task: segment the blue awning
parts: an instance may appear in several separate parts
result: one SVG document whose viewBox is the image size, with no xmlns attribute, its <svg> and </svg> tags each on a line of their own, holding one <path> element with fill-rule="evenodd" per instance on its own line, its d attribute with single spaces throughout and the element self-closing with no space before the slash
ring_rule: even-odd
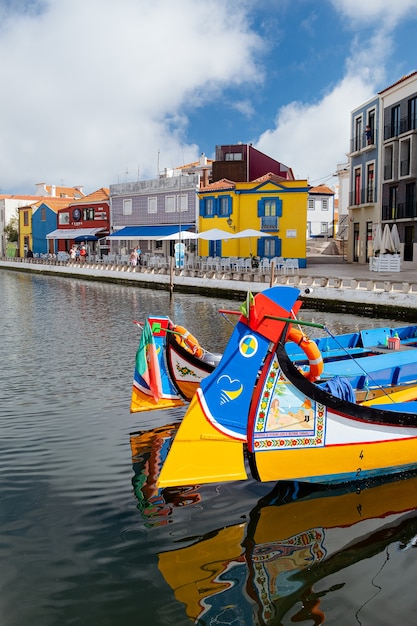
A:
<svg viewBox="0 0 417 626">
<path fill-rule="evenodd" d="M 174 225 L 146 226 L 134 226 L 122 228 L 122 229 L 111 234 L 108 238 L 116 240 L 158 240 L 164 237 L 175 233 L 180 230 L 185 231 L 190 229 L 193 225 L 188 224 L 182 225 L 176 224 Z"/>
</svg>

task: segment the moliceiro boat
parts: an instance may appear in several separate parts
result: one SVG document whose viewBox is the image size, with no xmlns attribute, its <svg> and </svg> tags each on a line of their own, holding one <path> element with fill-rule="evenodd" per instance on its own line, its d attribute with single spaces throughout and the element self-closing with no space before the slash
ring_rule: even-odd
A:
<svg viewBox="0 0 417 626">
<path fill-rule="evenodd" d="M 342 483 L 401 472 L 417 467 L 417 348 L 408 346 L 376 356 L 335 361 L 325 366 L 318 346 L 302 334 L 302 322 L 296 318 L 301 305 L 299 289 L 287 286 L 269 288 L 249 300 L 246 312 L 241 314 L 221 360 L 215 369 L 201 381 L 186 412 L 161 471 L 157 486 L 162 487 L 247 479 L 249 469 L 254 478 L 261 481 L 295 480 L 317 483 Z M 340 376 L 351 368 L 359 368 L 362 377 L 368 376 L 365 364 L 373 371 L 368 377 L 374 381 L 389 379 L 392 386 L 395 369 L 396 392 L 358 403 L 348 377 Z M 292 358 L 286 348 L 289 337 L 299 343 L 308 361 L 307 368 Z M 316 380 L 327 368 L 329 375 L 323 379 Z"/>
<path fill-rule="evenodd" d="M 147 318 L 146 323 L 134 322 L 143 329 L 136 357 L 130 409 L 130 413 L 160 409 L 165 409 L 183 405 L 192 398 L 202 379 L 211 373 L 222 356 L 208 351 L 202 347 L 194 336 L 181 326 L 177 326 L 166 316 L 155 316 Z"/>
</svg>

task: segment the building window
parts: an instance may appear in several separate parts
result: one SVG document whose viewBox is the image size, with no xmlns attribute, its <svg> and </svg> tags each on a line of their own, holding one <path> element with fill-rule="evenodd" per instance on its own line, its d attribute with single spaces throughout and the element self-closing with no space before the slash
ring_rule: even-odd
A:
<svg viewBox="0 0 417 626">
<path fill-rule="evenodd" d="M 90 207 L 88 208 L 83 209 L 83 220 L 87 221 L 88 220 L 94 220 L 94 208 Z"/>
<path fill-rule="evenodd" d="M 369 203 L 373 203 L 374 201 L 374 163 L 369 163 L 367 166 L 367 171 L 366 194 L 366 202 Z"/>
<path fill-rule="evenodd" d="M 230 215 L 232 211 L 231 205 L 232 201 L 230 196 L 221 196 L 219 199 L 219 216 L 222 217 L 226 217 Z"/>
<path fill-rule="evenodd" d="M 148 214 L 156 214 L 157 212 L 157 197 L 149 197 L 148 200 Z"/>
<path fill-rule="evenodd" d="M 406 176 L 410 175 L 410 139 L 406 139 L 400 142 L 400 176 Z"/>
<path fill-rule="evenodd" d="M 314 210 L 314 199 L 309 198 L 308 201 L 308 210 Z"/>
<path fill-rule="evenodd" d="M 354 146 L 354 150 L 357 151 L 361 149 L 362 145 L 362 118 L 361 116 L 355 119 L 355 131 Z"/>
<path fill-rule="evenodd" d="M 182 194 L 178 196 L 178 211 L 180 212 L 184 212 L 188 211 L 188 195 L 186 194 Z"/>
<path fill-rule="evenodd" d="M 277 204 L 276 200 L 272 199 L 268 200 L 265 200 L 264 205 L 264 215 L 267 216 L 276 216 L 277 214 Z"/>
<path fill-rule="evenodd" d="M 23 214 L 23 223 L 26 228 L 29 224 L 28 211 L 24 211 Z"/>
<path fill-rule="evenodd" d="M 41 209 L 41 221 L 46 221 L 46 209 L 47 208 L 43 207 Z"/>
<path fill-rule="evenodd" d="M 132 213 L 132 199 L 123 199 L 123 215 L 131 215 Z"/>
<path fill-rule="evenodd" d="M 326 235 L 328 234 L 328 223 L 326 222 L 321 222 L 321 234 Z"/>
<path fill-rule="evenodd" d="M 166 196 L 165 199 L 165 212 L 168 213 L 174 213 L 176 209 L 176 200 L 175 196 L 170 195 L 172 196 Z"/>
<path fill-rule="evenodd" d="M 213 197 L 204 198 L 204 199 L 202 203 L 202 216 L 205 217 L 213 217 L 214 215 L 214 199 Z"/>
<path fill-rule="evenodd" d="M 391 137 L 395 137 L 399 135 L 400 133 L 400 107 L 401 106 L 397 105 L 391 109 Z"/>
<path fill-rule="evenodd" d="M 329 207 L 329 203 L 328 198 L 323 198 L 321 201 L 321 210 L 324 211 L 328 211 Z"/>
<path fill-rule="evenodd" d="M 354 172 L 354 186 L 355 184 L 354 193 L 354 204 L 357 205 L 361 204 L 361 170 L 360 168 L 356 168 Z"/>
<path fill-rule="evenodd" d="M 58 224 L 61 225 L 69 225 L 70 221 L 70 217 L 69 212 L 63 212 L 58 214 Z"/>
<path fill-rule="evenodd" d="M 367 145 L 370 145 L 375 143 L 375 110 L 371 110 L 368 114 L 368 120 L 366 134 L 367 132 L 366 137 Z"/>
<path fill-rule="evenodd" d="M 232 153 L 226 153 L 225 156 L 225 161 L 242 161 L 243 159 L 243 155 L 242 153 L 234 152 Z"/>
<path fill-rule="evenodd" d="M 398 205 L 397 207 L 398 199 L 398 186 L 394 186 L 389 189 L 389 214 L 388 219 L 397 219 L 397 211 Z"/>
<path fill-rule="evenodd" d="M 408 102 L 408 122 L 409 130 L 413 130 L 417 129 L 417 97 L 412 97 Z"/>
<path fill-rule="evenodd" d="M 391 180 L 393 177 L 393 146 L 391 145 L 384 148 L 384 180 Z"/>
<path fill-rule="evenodd" d="M 405 215 L 399 215 L 399 217 L 416 217 L 417 213 L 416 211 L 415 198 L 415 182 L 406 185 L 406 190 Z"/>
</svg>

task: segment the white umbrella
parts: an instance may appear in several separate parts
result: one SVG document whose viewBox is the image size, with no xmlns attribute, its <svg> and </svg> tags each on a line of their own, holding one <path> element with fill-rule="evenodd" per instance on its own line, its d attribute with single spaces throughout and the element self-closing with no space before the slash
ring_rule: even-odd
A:
<svg viewBox="0 0 417 626">
<path fill-rule="evenodd" d="M 234 233 L 231 237 L 232 239 L 254 237 L 267 237 L 271 236 L 267 233 L 253 229 L 245 229 L 245 230 Z"/>
<path fill-rule="evenodd" d="M 388 224 L 386 224 L 383 232 L 381 244 L 381 252 L 382 254 L 389 253 L 391 254 L 395 252 L 395 250 L 391 235 L 391 232 Z"/>
<path fill-rule="evenodd" d="M 381 251 L 382 235 L 382 231 L 381 224 L 379 223 L 375 225 L 374 224 L 373 241 L 373 252 L 374 256 L 380 253 Z"/>
<path fill-rule="evenodd" d="M 199 239 L 208 240 L 212 241 L 229 239 L 233 238 L 233 234 L 229 232 L 220 229 L 215 228 L 199 233 L 198 236 Z"/>
<path fill-rule="evenodd" d="M 189 240 L 198 238 L 198 234 L 193 232 L 187 231 L 179 231 L 177 232 L 166 236 L 161 238 L 161 240 L 167 241 L 174 240 Z"/>
<path fill-rule="evenodd" d="M 395 252 L 398 253 L 400 252 L 400 239 L 397 226 L 396 224 L 393 224 L 391 231 L 391 236 Z"/>
</svg>

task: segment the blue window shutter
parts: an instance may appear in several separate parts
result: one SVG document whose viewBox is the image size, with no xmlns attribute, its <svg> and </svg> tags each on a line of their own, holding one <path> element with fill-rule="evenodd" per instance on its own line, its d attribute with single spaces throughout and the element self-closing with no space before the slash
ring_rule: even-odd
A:
<svg viewBox="0 0 417 626">
<path fill-rule="evenodd" d="M 264 255 L 264 238 L 260 238 L 258 239 L 257 248 L 257 256 L 259 257 L 263 257 Z"/>
<path fill-rule="evenodd" d="M 276 198 L 276 213 L 278 217 L 282 217 L 282 201 L 280 198 Z M 279 256 L 280 256 L 280 254 L 276 255 Z"/>
<path fill-rule="evenodd" d="M 203 197 L 199 202 L 199 215 L 202 217 L 206 216 L 205 215 L 205 200 Z"/>
<path fill-rule="evenodd" d="M 264 200 L 265 199 L 259 199 L 258 202 L 258 217 L 262 217 L 265 215 Z"/>
<path fill-rule="evenodd" d="M 282 242 L 281 238 L 277 237 L 275 237 L 275 248 L 276 252 L 275 256 L 279 256 L 278 257 L 282 256 L 281 252 L 282 246 Z"/>
</svg>

